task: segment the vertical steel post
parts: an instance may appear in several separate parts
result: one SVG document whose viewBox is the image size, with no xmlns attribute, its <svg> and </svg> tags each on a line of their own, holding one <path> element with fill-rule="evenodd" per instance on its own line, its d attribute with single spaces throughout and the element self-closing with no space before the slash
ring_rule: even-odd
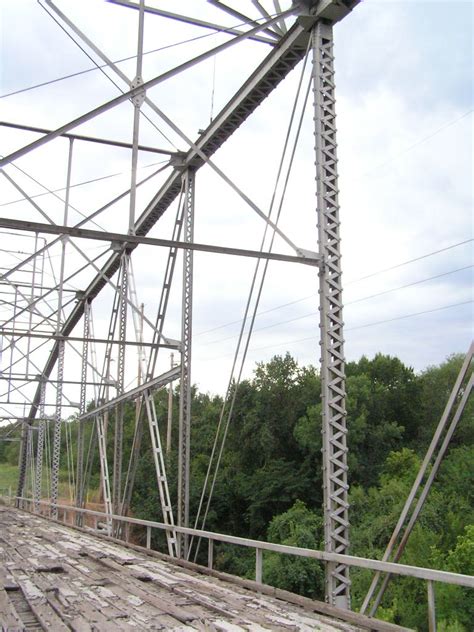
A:
<svg viewBox="0 0 474 632">
<path fill-rule="evenodd" d="M 129 234 L 134 234 L 135 217 L 137 172 L 140 111 L 141 106 L 145 98 L 145 92 L 136 94 L 132 99 L 134 107 L 132 163 L 131 172 L 130 205 L 129 206 L 129 226 L 128 230 Z M 144 19 L 145 15 L 144 8 L 144 0 L 140 0 L 139 5 L 139 17 L 137 43 L 137 52 L 136 75 L 131 85 L 132 89 L 143 84 L 142 74 L 143 52 Z"/>
<path fill-rule="evenodd" d="M 105 508 L 108 535 L 111 535 L 112 524 L 110 516 L 113 514 L 112 503 L 107 456 L 106 445 L 106 439 L 104 418 L 101 414 L 96 417 L 97 434 L 99 447 L 100 466 L 102 486 L 103 500 Z"/>
<path fill-rule="evenodd" d="M 20 449 L 18 466 L 19 468 L 19 475 L 17 489 L 17 498 L 23 497 L 24 493 L 26 475 L 27 461 L 27 422 L 23 419 L 22 426 L 22 431 L 20 443 Z M 16 500 L 15 505 L 17 508 L 21 508 L 21 501 Z"/>
<path fill-rule="evenodd" d="M 90 303 L 86 300 L 84 304 L 83 329 L 83 339 L 81 374 L 80 397 L 80 415 L 83 415 L 86 411 L 87 402 L 86 397 L 86 390 L 87 374 L 89 351 L 90 323 Z M 84 500 L 84 421 L 80 420 L 78 423 L 77 448 L 76 471 L 76 507 L 82 508 Z M 83 514 L 76 511 L 75 520 L 77 525 L 82 527 L 83 518 Z"/>
<path fill-rule="evenodd" d="M 429 632 L 436 632 L 437 628 L 436 621 L 435 596 L 433 581 L 429 580 L 427 582 L 427 590 L 428 612 L 428 616 Z"/>
<path fill-rule="evenodd" d="M 33 478 L 34 468 L 33 442 L 33 430 L 32 425 L 28 424 L 27 429 L 27 466 L 26 470 L 27 472 L 27 476 L 26 480 L 28 480 L 28 471 L 30 472 L 31 494 L 32 498 L 34 495 L 34 482 Z M 26 485 L 26 494 L 28 494 L 28 485 Z"/>
<path fill-rule="evenodd" d="M 256 548 L 255 551 L 256 555 L 255 576 L 255 580 L 256 582 L 261 584 L 263 581 L 263 550 L 259 548 Z"/>
<path fill-rule="evenodd" d="M 31 331 L 33 322 L 33 307 L 35 299 L 36 276 L 37 266 L 37 257 L 35 256 L 33 260 L 32 280 L 30 297 L 28 309 L 29 314 L 28 319 L 29 323 L 28 326 L 28 330 Z M 26 364 L 25 371 L 27 377 L 29 374 L 30 355 L 31 343 L 31 337 L 28 337 L 27 341 Z M 38 233 L 36 233 L 34 247 L 36 253 L 38 249 Z"/>
<path fill-rule="evenodd" d="M 117 371 L 117 395 L 123 393 L 124 389 L 125 361 L 125 349 L 127 314 L 128 282 L 129 254 L 125 252 L 122 256 L 121 275 L 121 282 L 120 287 L 116 290 L 120 292 L 119 321 L 119 337 Z M 113 481 L 113 512 L 117 514 L 121 514 L 121 491 L 123 428 L 124 418 L 124 404 L 121 403 L 116 406 L 115 415 L 114 452 Z"/>
<path fill-rule="evenodd" d="M 57 509 L 59 469 L 60 464 L 62 400 L 63 386 L 65 344 L 64 340 L 60 340 L 58 346 L 57 374 L 56 403 L 55 419 L 53 437 L 53 448 L 51 482 L 51 494 L 52 518 L 57 520 L 58 516 Z M 63 236 L 60 271 L 58 301 L 57 320 L 57 334 L 61 334 L 61 319 L 63 303 L 63 289 L 67 238 Z M 69 147 L 66 188 L 63 224 L 66 226 L 68 222 L 69 200 L 72 169 L 73 145 L 73 139 L 69 139 Z"/>
<path fill-rule="evenodd" d="M 178 526 L 189 527 L 189 486 L 191 403 L 191 357 L 192 323 L 193 271 L 193 250 L 183 250 L 183 285 L 182 302 L 181 365 L 179 415 L 178 493 Z M 195 171 L 189 168 L 185 174 L 185 208 L 183 232 L 184 242 L 193 243 L 194 225 L 195 183 Z M 187 559 L 188 536 L 180 536 L 179 556 Z"/>
<path fill-rule="evenodd" d="M 39 419 L 37 446 L 36 465 L 35 477 L 34 496 L 35 505 L 34 508 L 36 512 L 40 512 L 40 506 L 42 486 L 42 469 L 43 461 L 44 439 L 46 421 L 45 420 L 45 397 L 46 383 L 42 379 L 40 389 L 40 396 Z"/>
<path fill-rule="evenodd" d="M 172 434 L 173 398 L 173 382 L 170 382 L 169 386 L 168 397 L 167 425 L 166 453 L 169 456 L 171 452 Z M 170 368 L 173 369 L 174 365 L 174 355 L 172 352 L 170 355 Z"/>
<path fill-rule="evenodd" d="M 10 402 L 10 397 L 12 381 L 12 369 L 14 365 L 13 358 L 14 360 L 14 354 L 16 343 L 16 337 L 12 336 L 10 344 L 10 354 L 9 373 L 9 377 L 7 389 L 7 402 Z M 15 285 L 15 295 L 13 311 L 12 327 L 14 331 L 16 328 L 16 321 L 18 302 L 18 286 Z"/>
<path fill-rule="evenodd" d="M 58 500 L 58 489 L 61 440 L 62 406 L 62 391 L 64 371 L 64 359 L 65 345 L 64 340 L 60 340 L 58 347 L 57 374 L 56 403 L 55 416 L 53 434 L 53 449 L 52 460 L 51 483 L 51 496 L 52 518 L 57 520 L 58 516 L 57 504 Z"/>
<path fill-rule="evenodd" d="M 346 425 L 341 268 L 337 171 L 334 66 L 332 25 L 319 21 L 313 29 L 313 79 L 316 167 L 318 234 L 319 253 L 324 257 L 319 273 L 321 368 L 322 401 L 323 475 L 325 530 L 325 551 L 348 554 L 349 540 Z M 350 584 L 348 567 L 338 563 L 327 563 L 326 568 L 326 600 L 332 604 L 345 609 L 350 608 Z"/>
</svg>

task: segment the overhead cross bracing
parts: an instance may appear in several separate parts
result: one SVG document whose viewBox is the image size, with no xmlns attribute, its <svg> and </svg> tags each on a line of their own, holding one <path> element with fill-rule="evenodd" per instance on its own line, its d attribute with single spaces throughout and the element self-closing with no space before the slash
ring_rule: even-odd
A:
<svg viewBox="0 0 474 632">
<path fill-rule="evenodd" d="M 324 370 L 328 373 L 324 427 L 326 440 L 327 550 L 343 554 L 348 546 L 346 460 L 341 298 L 339 277 L 337 180 L 332 43 L 332 24 L 345 17 L 358 2 L 327 1 L 292 3 L 281 12 L 273 8 L 249 18 L 241 33 L 145 80 L 139 67 L 143 57 L 143 23 L 163 16 L 149 15 L 143 3 L 136 5 L 139 16 L 137 68 L 127 76 L 78 25 L 50 0 L 39 4 L 79 44 L 108 66 L 114 80 L 122 83 L 121 94 L 63 122 L 22 127 L 54 130 L 19 148 L 17 138 L 1 161 L 10 190 L 25 196 L 21 212 L 5 219 L 2 225 L 20 235 L 31 234 L 37 245 L 24 257 L 17 257 L 3 277 L 13 300 L 13 316 L 5 318 L 3 358 L 11 357 L 7 374 L 11 379 L 1 410 L 14 419 L 27 419 L 23 432 L 21 471 L 18 492 L 21 497 L 27 488 L 41 500 L 40 468 L 33 472 L 32 462 L 51 450 L 51 498 L 57 504 L 62 435 L 71 443 L 71 424 L 64 424 L 65 410 L 76 407 L 79 429 L 92 417 L 94 428 L 89 450 L 100 454 L 102 495 L 108 514 L 127 512 L 144 425 L 148 424 L 161 507 L 166 523 L 174 527 L 173 501 L 170 495 L 154 397 L 154 390 L 165 387 L 169 368 L 163 369 L 163 347 L 181 352 L 179 440 L 180 465 L 178 525 L 189 524 L 189 396 L 192 380 L 191 361 L 192 317 L 195 283 L 191 253 L 199 250 L 249 256 L 259 259 L 281 259 L 319 266 L 323 310 L 330 304 L 322 325 Z M 283 230 L 254 191 L 250 196 L 213 157 L 287 77 L 300 61 L 313 56 L 312 69 L 302 79 L 308 95 L 309 77 L 313 79 L 318 186 L 318 210 L 321 229 L 318 252 L 302 247 L 289 229 Z M 132 100 L 135 124 L 144 108 L 182 150 L 170 150 L 171 158 L 152 177 L 142 178 L 138 171 L 139 134 L 133 134 L 131 179 L 127 188 L 92 205 L 87 198 L 88 213 L 81 213 L 71 191 L 77 153 L 80 158 L 87 135 L 99 140 L 113 134 L 74 134 L 74 129 Z M 150 91 L 202 62 L 263 33 L 273 38 L 274 44 L 258 41 L 251 45 L 264 47 L 249 73 L 197 138 L 155 104 Z M 255 231 L 265 228 L 283 252 L 272 253 L 266 232 L 260 250 L 199 243 L 189 229 L 190 208 L 196 204 L 196 225 L 199 229 L 200 171 L 217 175 L 218 188 L 222 181 L 245 211 L 256 215 Z M 48 198 L 47 204 L 38 203 L 32 194 L 43 185 L 38 176 L 32 190 L 31 161 L 38 152 L 55 151 L 53 142 L 68 142 L 66 199 Z M 134 269 L 137 250 L 160 243 L 168 248 L 160 298 L 151 298 L 154 310 L 143 307 Z M 349 578 L 343 565 L 331 567 L 328 576 L 328 600 L 345 608 L 349 605 Z M 68 460 L 77 480 L 70 482 L 81 505 L 90 472 L 81 438 L 79 453 Z M 136 403 L 134 445 L 128 465 L 123 462 L 123 405 L 129 399 Z M 180 251 L 184 251 L 182 305 L 182 317 L 173 301 L 172 287 L 177 286 L 175 269 Z M 171 554 L 187 555 L 187 542 L 180 542 L 171 529 L 167 544 Z M 172 206 L 176 217 L 165 226 L 173 238 L 148 237 L 155 227 L 167 221 Z M 78 239 L 93 240 L 104 238 L 98 255 Z M 214 10 L 228 15 L 229 5 L 215 1 Z M 28 294 L 20 277 L 26 269 L 32 291 Z M 115 437 L 113 455 L 107 454 L 107 435 Z M 131 200 L 127 222 L 119 202 Z M 70 389 L 74 382 L 98 388 Z M 126 7 L 107 6 L 107 11 L 129 11 Z M 43 291 L 45 277 L 52 281 L 51 290 Z M 117 526 L 108 521 L 107 530 L 117 535 Z M 129 348 L 139 352 L 133 359 L 133 378 Z M 151 264 L 140 268 L 153 268 L 156 254 L 150 254 Z M 74 370 L 80 381 L 67 378 Z M 54 425 L 53 432 L 44 432 L 47 425 Z M 93 154 L 85 153 L 87 163 Z"/>
<path fill-rule="evenodd" d="M 273 50 L 239 92 L 194 143 L 195 147 L 190 149 L 182 159 L 182 165 L 174 171 L 138 219 L 133 231 L 134 235 L 146 235 L 178 196 L 181 189 L 181 172 L 188 164 L 197 169 L 204 164 L 204 157 L 210 158 L 214 153 L 246 119 L 253 111 L 283 79 L 303 57 L 308 41 L 308 30 L 297 23 L 277 49 Z M 120 259 L 119 252 L 110 257 L 97 276 L 84 291 L 83 299 L 72 312 L 63 326 L 61 334 L 67 337 L 78 323 L 83 314 L 85 302 L 93 300 L 106 284 L 106 278 L 111 278 L 118 270 Z M 42 373 L 48 378 L 56 363 L 59 345 L 52 350 L 49 360 Z M 29 415 L 34 418 L 39 402 L 39 391 L 36 391 Z"/>
</svg>

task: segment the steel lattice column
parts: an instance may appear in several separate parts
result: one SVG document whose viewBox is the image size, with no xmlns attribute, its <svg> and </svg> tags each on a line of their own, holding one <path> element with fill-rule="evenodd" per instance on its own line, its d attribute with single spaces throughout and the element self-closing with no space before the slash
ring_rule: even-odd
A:
<svg viewBox="0 0 474 632">
<path fill-rule="evenodd" d="M 86 394 L 87 370 L 88 366 L 90 325 L 90 304 L 86 301 L 84 307 L 83 338 L 84 338 L 82 352 L 81 376 L 80 397 L 80 415 L 85 414 L 87 405 Z M 76 506 L 80 508 L 83 507 L 84 493 L 84 420 L 79 420 L 78 425 L 76 471 Z M 76 524 L 81 527 L 83 514 L 77 512 L 76 517 Z"/>
<path fill-rule="evenodd" d="M 324 512 L 325 518 L 325 551 L 347 554 L 349 542 L 345 388 L 343 339 L 342 295 L 337 170 L 334 67 L 332 26 L 319 21 L 313 29 L 313 85 L 314 95 L 318 238 L 319 252 L 323 257 L 323 264 L 320 269 L 320 309 L 323 463 Z M 331 563 L 326 565 L 326 597 L 329 602 L 343 608 L 350 608 L 350 583 L 347 565 Z"/>
<path fill-rule="evenodd" d="M 20 446 L 19 465 L 19 474 L 17 490 L 17 494 L 16 507 L 21 507 L 21 502 L 17 499 L 23 497 L 25 485 L 26 476 L 27 460 L 27 429 L 28 423 L 24 419 L 22 425 L 22 430 Z"/>
<path fill-rule="evenodd" d="M 43 451 L 44 447 L 44 439 L 46 422 L 45 419 L 45 399 L 46 383 L 42 379 L 41 384 L 40 409 L 39 416 L 40 417 L 38 431 L 36 465 L 35 476 L 34 495 L 35 503 L 35 511 L 39 512 L 40 508 L 39 504 L 41 500 L 42 480 Z"/>
<path fill-rule="evenodd" d="M 53 450 L 52 461 L 51 484 L 51 495 L 52 517 L 56 519 L 58 515 L 57 503 L 58 499 L 58 486 L 60 461 L 62 412 L 62 399 L 64 368 L 64 359 L 65 345 L 64 340 L 60 340 L 57 369 L 56 410 L 53 437 Z"/>
<path fill-rule="evenodd" d="M 129 268 L 129 254 L 125 252 L 122 256 L 121 275 L 121 281 L 120 286 L 116 291 L 120 292 L 119 313 L 119 337 L 120 343 L 118 347 L 117 370 L 117 395 L 122 394 L 124 390 L 125 360 L 125 349 L 127 317 L 128 282 Z M 123 428 L 124 418 L 124 404 L 121 403 L 116 406 L 115 413 L 114 454 L 113 485 L 113 509 L 115 513 L 121 514 L 121 495 L 122 461 Z"/>
<path fill-rule="evenodd" d="M 178 526 L 189 527 L 189 483 L 190 449 L 191 399 L 191 355 L 192 321 L 193 269 L 193 250 L 183 250 L 183 285 L 182 308 L 182 339 L 181 362 L 180 398 L 179 415 L 179 459 L 178 482 Z M 193 241 L 194 227 L 195 171 L 189 168 L 185 174 L 185 207 L 183 231 L 184 242 L 190 243 Z M 187 558 L 187 537 L 185 536 L 181 541 L 179 553 L 180 557 Z"/>
</svg>

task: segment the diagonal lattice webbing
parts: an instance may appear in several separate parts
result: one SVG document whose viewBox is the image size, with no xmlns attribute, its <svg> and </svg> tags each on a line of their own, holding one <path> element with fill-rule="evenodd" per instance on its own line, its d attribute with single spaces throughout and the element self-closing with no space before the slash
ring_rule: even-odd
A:
<svg viewBox="0 0 474 632">
<path fill-rule="evenodd" d="M 191 400 L 191 360 L 192 326 L 193 274 L 193 250 L 183 250 L 183 273 L 181 362 L 180 395 L 179 427 L 178 502 L 178 525 L 189 527 L 189 482 L 190 448 Z M 185 213 L 183 219 L 184 240 L 189 243 L 193 243 L 194 235 L 194 208 L 195 186 L 195 171 L 189 168 L 184 175 L 185 181 Z M 180 538 L 180 557 L 187 558 L 187 536 Z"/>
<path fill-rule="evenodd" d="M 130 253 L 124 252 L 121 259 L 120 280 L 116 291 L 118 295 L 118 319 L 119 339 L 117 363 L 117 393 L 118 395 L 124 392 L 126 349 L 125 343 L 126 339 L 127 319 L 127 304 L 130 261 Z M 121 513 L 121 497 L 122 463 L 123 429 L 124 419 L 124 404 L 121 403 L 116 406 L 115 415 L 114 448 L 112 502 L 114 513 L 118 514 Z M 117 528 L 116 524 L 113 529 Z"/>
<path fill-rule="evenodd" d="M 349 542 L 346 423 L 341 270 L 337 168 L 334 69 L 332 29 L 330 25 L 318 22 L 313 30 L 313 81 L 315 116 L 315 137 L 319 252 L 323 256 L 324 264 L 320 270 L 320 309 L 323 455 L 323 474 L 325 521 L 325 549 L 330 552 L 347 553 Z M 333 563 L 326 566 L 326 597 L 332 604 L 346 608 L 350 607 L 350 583 L 347 566 Z"/>
</svg>

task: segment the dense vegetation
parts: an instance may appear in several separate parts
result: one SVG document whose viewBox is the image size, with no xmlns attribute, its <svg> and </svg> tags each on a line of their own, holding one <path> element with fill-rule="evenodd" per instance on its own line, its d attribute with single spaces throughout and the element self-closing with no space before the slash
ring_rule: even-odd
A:
<svg viewBox="0 0 474 632">
<path fill-rule="evenodd" d="M 205 529 L 311 548 L 323 548 L 320 412 L 320 384 L 318 372 L 313 367 L 302 367 L 288 354 L 257 366 L 253 379 L 241 383 Z M 351 518 L 351 554 L 380 559 L 444 408 L 462 360 L 454 355 L 439 367 L 430 367 L 418 376 L 396 358 L 378 354 L 372 361 L 366 358 L 346 365 Z M 471 398 L 401 561 L 408 564 L 438 568 L 468 574 L 474 574 L 474 406 Z M 193 392 L 191 517 L 196 513 L 222 403 L 220 397 Z M 263 581 L 313 598 L 324 597 L 324 572 L 319 562 L 265 553 Z M 377 616 L 421 631 L 427 628 L 425 582 L 406 578 L 392 581 Z M 451 632 L 469 631 L 474 621 L 474 601 L 465 589 L 440 585 L 436 587 L 438 629 Z M 133 511 L 136 516 L 161 519 L 150 450 L 143 449 L 133 499 Z M 217 567 L 252 578 L 254 567 L 253 552 L 222 546 L 214 553 Z M 359 609 L 372 577 L 368 572 L 352 571 L 352 608 Z M 172 455 L 168 465 L 172 497 L 176 497 L 176 458 Z M 157 408 L 160 419 L 166 424 L 167 394 L 157 393 Z M 130 413 L 124 433 L 129 446 L 133 431 Z M 8 449 L 0 448 L 0 461 L 9 458 Z M 98 483 L 97 463 L 94 477 Z"/>
</svg>

